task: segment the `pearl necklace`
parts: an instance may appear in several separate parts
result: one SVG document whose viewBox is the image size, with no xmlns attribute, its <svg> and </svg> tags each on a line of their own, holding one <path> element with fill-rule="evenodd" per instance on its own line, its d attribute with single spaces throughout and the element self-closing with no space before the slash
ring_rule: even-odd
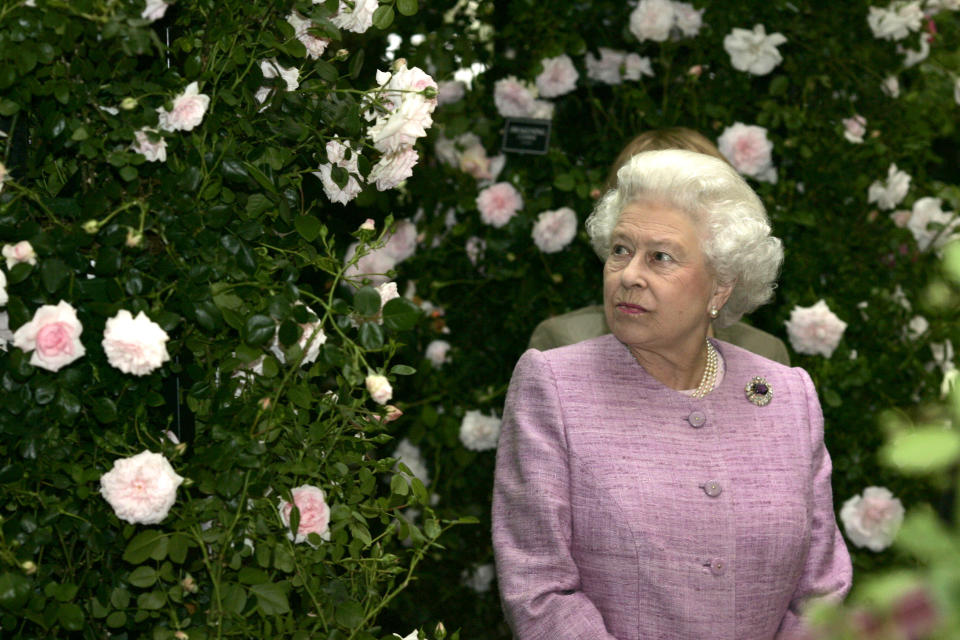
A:
<svg viewBox="0 0 960 640">
<path fill-rule="evenodd" d="M 692 392 L 691 396 L 698 399 L 703 397 L 713 390 L 716 382 L 718 367 L 718 353 L 708 338 L 706 344 L 707 351 L 706 364 L 701 381 L 696 389 Z"/>
</svg>

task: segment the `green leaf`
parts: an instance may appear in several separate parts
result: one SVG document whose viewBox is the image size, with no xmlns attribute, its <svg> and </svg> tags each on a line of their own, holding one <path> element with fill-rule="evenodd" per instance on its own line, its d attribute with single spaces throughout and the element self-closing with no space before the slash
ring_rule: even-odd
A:
<svg viewBox="0 0 960 640">
<path fill-rule="evenodd" d="M 284 572 L 291 573 L 295 570 L 296 566 L 294 557 L 284 548 L 278 545 L 274 550 L 274 556 L 273 561 L 274 567 Z"/>
<path fill-rule="evenodd" d="M 422 314 L 421 310 L 415 303 L 402 297 L 398 297 L 387 302 L 382 311 L 382 317 L 384 322 L 384 326 L 393 331 L 403 331 L 411 329 L 416 325 Z"/>
<path fill-rule="evenodd" d="M 394 474 L 391 479 L 390 485 L 391 485 L 391 493 L 401 496 L 406 496 L 409 492 L 409 486 L 405 478 L 402 474 Z"/>
<path fill-rule="evenodd" d="M 294 222 L 295 227 L 299 234 L 308 242 L 313 242 L 319 236 L 323 226 L 319 219 L 311 215 L 297 216 Z"/>
<path fill-rule="evenodd" d="M 267 583 L 269 580 L 269 575 L 265 572 L 259 569 L 252 567 L 242 567 L 238 573 L 238 579 L 242 584 L 253 585 L 258 585 Z"/>
<path fill-rule="evenodd" d="M 276 325 L 273 319 L 266 315 L 256 314 L 247 319 L 242 331 L 242 338 L 249 346 L 260 346 L 265 344 L 273 338 L 276 330 Z"/>
<path fill-rule="evenodd" d="M 14 265 L 12 269 L 10 270 L 8 278 L 8 284 L 11 285 L 21 282 L 29 276 L 33 269 L 33 265 L 26 262 L 22 262 Z"/>
<path fill-rule="evenodd" d="M 20 573 L 6 572 L 0 575 L 0 605 L 17 613 L 26 602 L 30 594 L 30 583 L 28 579 Z"/>
<path fill-rule="evenodd" d="M 441 530 L 440 526 L 435 518 L 428 518 L 424 523 L 424 531 L 426 535 L 430 538 L 436 538 L 440 536 Z"/>
<path fill-rule="evenodd" d="M 142 594 L 137 598 L 137 604 L 138 608 L 148 610 L 158 610 L 164 607 L 166 603 L 166 597 L 163 591 L 158 590 Z"/>
<path fill-rule="evenodd" d="M 132 564 L 140 564 L 150 558 L 160 561 L 166 556 L 168 547 L 168 539 L 164 534 L 156 530 L 145 530 L 132 538 L 123 554 L 123 559 Z"/>
<path fill-rule="evenodd" d="M 190 546 L 190 541 L 189 537 L 183 534 L 177 533 L 170 536 L 169 541 L 168 555 L 171 561 L 178 564 L 182 564 L 185 560 Z"/>
<path fill-rule="evenodd" d="M 137 587 L 144 588 L 152 586 L 157 580 L 157 574 L 156 570 L 148 566 L 139 566 L 128 576 L 129 583 Z"/>
<path fill-rule="evenodd" d="M 564 173 L 562 174 L 558 174 L 554 179 L 554 185 L 558 190 L 565 191 L 570 191 L 574 189 L 576 185 L 574 177 L 568 173 Z"/>
<path fill-rule="evenodd" d="M 373 23 L 378 29 L 385 30 L 390 27 L 394 19 L 394 11 L 392 7 L 388 5 L 380 5 L 374 12 L 372 19 L 373 19 Z"/>
<path fill-rule="evenodd" d="M 20 107 L 17 103 L 11 100 L 5 98 L 0 100 L 0 115 L 5 116 L 11 116 L 19 111 Z"/>
<path fill-rule="evenodd" d="M 269 583 L 254 585 L 249 588 L 251 593 L 256 597 L 258 606 L 261 611 L 264 615 L 276 615 L 288 613 L 290 610 L 286 592 L 282 585 L 277 583 Z"/>
<path fill-rule="evenodd" d="M 947 245 L 943 251 L 943 268 L 948 277 L 955 282 L 960 283 L 960 240 L 954 240 Z"/>
<path fill-rule="evenodd" d="M 106 424 L 116 421 L 118 416 L 115 403 L 111 399 L 104 397 L 93 399 L 91 406 L 95 418 L 100 422 Z"/>
<path fill-rule="evenodd" d="M 76 604 L 72 603 L 63 603 L 58 606 L 57 613 L 57 617 L 58 621 L 63 628 L 69 631 L 78 631 L 83 629 L 85 618 L 83 609 Z"/>
<path fill-rule="evenodd" d="M 412 367 L 405 365 L 399 364 L 393 366 L 390 371 L 391 374 L 406 376 L 407 375 L 412 375 L 416 373 L 416 369 Z"/>
<path fill-rule="evenodd" d="M 242 613 L 246 605 L 248 598 L 246 592 L 243 587 L 235 583 L 225 585 L 222 589 L 223 597 L 222 599 L 225 609 L 238 615 Z"/>
<path fill-rule="evenodd" d="M 287 392 L 287 395 L 294 404 L 303 409 L 309 409 L 312 402 L 312 394 L 307 386 L 302 384 L 300 385 L 294 385 L 289 388 Z"/>
<path fill-rule="evenodd" d="M 880 451 L 881 459 L 887 464 L 896 468 L 903 473 L 929 473 L 942 470 L 955 463 L 960 455 L 960 433 L 937 426 L 930 426 L 896 433 Z"/>
<path fill-rule="evenodd" d="M 418 4 L 417 0 L 397 0 L 397 9 L 403 16 L 411 16 L 416 14 L 418 9 Z"/>
<path fill-rule="evenodd" d="M 132 181 L 138 177 L 138 172 L 136 168 L 128 165 L 123 167 L 118 171 L 122 179 L 128 182 Z"/>
<path fill-rule="evenodd" d="M 379 312 L 381 307 L 382 301 L 380 294 L 374 287 L 366 286 L 358 290 L 354 297 L 354 308 L 357 313 L 363 316 L 373 316 Z"/>
<path fill-rule="evenodd" d="M 366 349 L 371 350 L 376 350 L 381 348 L 384 343 L 384 336 L 381 326 L 371 322 L 366 322 L 360 328 L 359 336 L 361 345 Z"/>
<path fill-rule="evenodd" d="M 349 629 L 353 629 L 360 625 L 364 618 L 364 609 L 358 602 L 351 600 L 338 604 L 335 611 L 335 619 L 338 624 Z"/>
<path fill-rule="evenodd" d="M 108 616 L 106 620 L 106 626 L 113 628 L 119 628 L 125 626 L 127 621 L 126 613 L 122 611 L 115 611 Z"/>
<path fill-rule="evenodd" d="M 43 285 L 47 292 L 51 294 L 55 293 L 66 281 L 69 277 L 71 272 L 68 266 L 60 258 L 52 258 L 43 261 L 40 267 L 40 274 Z"/>
<path fill-rule="evenodd" d="M 359 49 L 354 54 L 350 61 L 349 68 L 349 74 L 351 78 L 356 79 L 358 78 L 362 70 L 365 59 L 365 53 L 363 49 Z"/>
<path fill-rule="evenodd" d="M 243 162 L 243 165 L 250 176 L 254 178 L 259 185 L 273 194 L 277 193 L 276 187 L 271 179 L 264 174 L 260 169 L 249 162 Z"/>
</svg>

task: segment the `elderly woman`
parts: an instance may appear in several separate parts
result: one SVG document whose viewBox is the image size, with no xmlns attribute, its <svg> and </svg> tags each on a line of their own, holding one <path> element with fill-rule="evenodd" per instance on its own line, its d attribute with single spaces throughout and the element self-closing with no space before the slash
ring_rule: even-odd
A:
<svg viewBox="0 0 960 640">
<path fill-rule="evenodd" d="M 835 520 L 830 482 L 831 463 L 823 441 L 823 419 L 814 386 L 805 370 L 787 367 L 706 335 L 711 324 L 726 325 L 770 299 L 783 254 L 759 199 L 731 167 L 719 159 L 687 151 L 670 150 L 638 153 L 618 173 L 617 187 L 605 195 L 586 224 L 593 243 L 607 255 L 603 273 L 604 309 L 612 334 L 544 352 L 529 349 L 518 362 L 510 385 L 498 450 L 493 507 L 493 534 L 501 596 L 509 622 L 519 640 L 676 638 L 746 640 L 790 637 L 802 629 L 801 610 L 810 598 L 843 598 L 851 584 L 851 564 Z"/>
</svg>

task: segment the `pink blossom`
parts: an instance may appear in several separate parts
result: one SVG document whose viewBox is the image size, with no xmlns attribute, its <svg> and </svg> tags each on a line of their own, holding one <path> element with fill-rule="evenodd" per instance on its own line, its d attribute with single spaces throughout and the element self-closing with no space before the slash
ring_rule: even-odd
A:
<svg viewBox="0 0 960 640">
<path fill-rule="evenodd" d="M 842 123 L 844 127 L 844 135 L 845 139 L 852 143 L 859 144 L 863 142 L 863 137 L 866 131 L 866 127 L 867 121 L 862 115 L 856 114 L 850 118 L 843 119 Z"/>
<path fill-rule="evenodd" d="M 374 184 L 379 191 L 385 191 L 396 187 L 413 174 L 413 168 L 419 160 L 418 152 L 410 147 L 405 147 L 396 152 L 383 155 L 379 161 L 372 167 L 367 179 L 370 183 Z"/>
<path fill-rule="evenodd" d="M 129 311 L 120 309 L 113 318 L 107 319 L 102 345 L 110 365 L 124 372 L 138 376 L 149 374 L 170 359 L 166 346 L 168 335 L 158 324 L 152 321 L 141 310 L 135 318 Z"/>
<path fill-rule="evenodd" d="M 368 218 L 360 225 L 359 229 L 369 231 L 375 231 L 375 222 L 372 218 Z"/>
<path fill-rule="evenodd" d="M 903 521 L 904 509 L 902 504 L 888 489 L 881 487 L 867 487 L 861 495 L 854 496 L 846 501 L 840 510 L 840 518 L 843 523 L 848 539 L 858 547 L 866 547 L 876 552 L 882 551 L 892 543 Z"/>
<path fill-rule="evenodd" d="M 166 140 L 158 134 L 156 130 L 146 127 L 135 132 L 135 141 L 131 147 L 133 151 L 144 156 L 147 161 L 152 162 L 158 161 L 162 162 L 166 162 Z M 154 134 L 157 138 L 157 142 L 151 141 L 150 134 Z"/>
<path fill-rule="evenodd" d="M 295 505 L 299 512 L 299 521 L 297 531 L 288 533 L 289 537 L 297 544 L 308 541 L 309 534 L 317 534 L 322 540 L 330 540 L 329 528 L 330 510 L 326 502 L 324 493 L 320 488 L 310 485 L 302 485 L 291 490 L 292 503 L 281 500 L 279 506 L 279 514 L 284 527 L 289 529 L 291 525 L 291 514 Z"/>
<path fill-rule="evenodd" d="M 6 258 L 7 270 L 12 269 L 17 263 L 26 263 L 32 265 L 36 265 L 37 261 L 36 254 L 30 242 L 25 240 L 12 244 L 5 244 L 2 249 L 2 255 Z"/>
<path fill-rule="evenodd" d="M 165 131 L 174 131 L 179 130 L 190 131 L 200 124 L 209 105 L 210 100 L 209 96 L 199 93 L 198 83 L 194 81 L 189 84 L 184 91 L 173 100 L 172 110 L 168 111 L 162 107 L 157 109 L 159 116 L 159 127 Z"/>
<path fill-rule="evenodd" d="M 507 224 L 523 206 L 523 199 L 519 192 L 509 182 L 500 182 L 486 188 L 479 193 L 476 202 L 482 221 L 496 228 L 500 228 Z"/>
<path fill-rule="evenodd" d="M 383 405 L 392 398 L 392 387 L 385 376 L 370 373 L 366 378 L 365 383 L 366 387 L 372 399 L 377 403 Z"/>
<path fill-rule="evenodd" d="M 908 223 L 910 220 L 913 212 L 909 210 L 898 210 L 889 215 L 898 228 L 906 228 Z"/>
<path fill-rule="evenodd" d="M 767 139 L 767 130 L 763 127 L 736 122 L 733 126 L 727 127 L 718 139 L 718 148 L 731 164 L 741 173 L 759 180 L 765 180 L 772 169 L 772 156 L 773 144 Z"/>
<path fill-rule="evenodd" d="M 438 105 L 450 104 L 458 102 L 465 96 L 466 86 L 463 82 L 454 80 L 455 81 L 447 81 L 438 83 L 438 96 L 437 94 Z"/>
<path fill-rule="evenodd" d="M 132 524 L 158 524 L 167 516 L 176 499 L 176 490 L 184 480 L 174 470 L 167 459 L 162 454 L 145 451 L 131 457 L 115 460 L 111 470 L 100 477 L 100 493 L 113 509 L 118 518 Z"/>
<path fill-rule="evenodd" d="M 493 178 L 491 171 L 491 158 L 487 156 L 486 150 L 479 141 L 467 148 L 460 154 L 459 161 L 459 168 L 466 173 L 479 180 L 489 180 Z"/>
<path fill-rule="evenodd" d="M 401 262 L 412 256 L 416 252 L 417 238 L 417 229 L 414 223 L 409 220 L 404 219 L 396 222 L 385 245 L 382 250 L 389 256 L 393 258 L 397 263 Z"/>
<path fill-rule="evenodd" d="M 579 75 L 570 57 L 564 54 L 553 58 L 547 58 L 542 60 L 543 71 L 536 77 L 536 85 L 541 96 L 545 98 L 556 97 L 573 91 L 576 87 L 576 83 Z"/>
<path fill-rule="evenodd" d="M 531 117 L 535 107 L 535 97 L 532 91 L 523 83 L 513 76 L 509 76 L 496 82 L 494 86 L 494 101 L 500 115 L 504 117 Z"/>
<path fill-rule="evenodd" d="M 359 258 L 356 263 L 347 267 L 345 277 L 351 280 L 367 279 L 374 285 L 381 284 L 389 280 L 387 273 L 395 267 L 397 263 L 396 259 L 381 249 L 372 251 Z M 345 262 L 350 264 L 355 254 L 360 242 L 354 242 L 347 248 Z"/>
<path fill-rule="evenodd" d="M 601 46 L 598 50 L 600 54 L 600 59 L 596 58 L 592 53 L 587 53 L 585 60 L 588 78 L 611 85 L 617 85 L 621 84 L 622 80 L 621 70 L 625 61 L 626 53 Z"/>
<path fill-rule="evenodd" d="M 29 364 L 55 372 L 86 354 L 80 338 L 83 328 L 77 317 L 75 309 L 68 303 L 61 300 L 58 305 L 43 305 L 35 313 L 31 321 L 18 328 L 13 337 L 14 346 L 26 352 L 34 351 Z"/>
<path fill-rule="evenodd" d="M 576 236 L 577 220 L 576 213 L 570 208 L 564 207 L 553 211 L 545 211 L 540 214 L 532 232 L 532 237 L 537 247 L 544 253 L 555 253 L 560 251 L 568 245 Z"/>
<path fill-rule="evenodd" d="M 318 171 L 312 174 L 321 180 L 325 193 L 330 200 L 344 205 L 351 201 L 363 190 L 357 178 L 359 174 L 358 161 L 358 153 L 351 148 L 349 141 L 343 142 L 338 138 L 334 138 L 326 143 L 327 163 L 320 166 Z M 332 173 L 334 166 L 345 169 L 349 176 L 345 185 L 341 187 L 333 180 Z"/>
<path fill-rule="evenodd" d="M 629 28 L 632 34 L 641 42 L 648 40 L 659 42 L 667 40 L 674 22 L 674 8 L 670 0 L 641 0 L 630 15 L 629 22 Z"/>
<path fill-rule="evenodd" d="M 834 314 L 829 308 L 824 300 L 820 300 L 811 307 L 795 306 L 791 312 L 790 318 L 786 323 L 789 340 L 794 350 L 801 354 L 820 355 L 829 358 L 837 347 L 843 335 L 847 324 Z"/>
</svg>

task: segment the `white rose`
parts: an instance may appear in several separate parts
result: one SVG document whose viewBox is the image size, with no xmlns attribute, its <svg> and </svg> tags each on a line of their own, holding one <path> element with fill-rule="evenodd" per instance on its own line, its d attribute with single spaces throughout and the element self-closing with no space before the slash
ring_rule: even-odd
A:
<svg viewBox="0 0 960 640">
<path fill-rule="evenodd" d="M 444 340 L 433 340 L 428 345 L 425 352 L 425 356 L 432 364 L 435 368 L 439 368 L 449 361 L 449 352 L 451 347 L 450 343 Z"/>
<path fill-rule="evenodd" d="M 733 126 L 727 127 L 718 139 L 718 148 L 731 164 L 735 168 L 742 174 L 762 181 L 775 182 L 775 172 L 771 181 L 770 171 L 774 171 L 772 163 L 773 143 L 767 139 L 767 130 L 763 127 L 736 122 Z"/>
<path fill-rule="evenodd" d="M 911 31 L 916 31 L 920 29 L 924 16 L 919 2 L 907 2 L 895 1 L 885 9 L 870 6 L 867 21 L 875 38 L 889 40 L 900 40 L 907 37 Z"/>
<path fill-rule="evenodd" d="M 667 40 L 674 22 L 674 7 L 670 0 L 640 0 L 639 4 L 631 13 L 629 20 L 629 28 L 632 34 L 641 42 L 648 40 L 659 42 Z"/>
<path fill-rule="evenodd" d="M 695 37 L 699 32 L 702 26 L 702 16 L 704 9 L 697 10 L 692 4 L 684 2 L 673 2 L 675 21 L 676 26 L 685 37 Z"/>
<path fill-rule="evenodd" d="M 890 97 L 895 99 L 899 97 L 900 91 L 899 82 L 897 76 L 887 76 L 881 84 L 881 90 Z"/>
<path fill-rule="evenodd" d="M 455 80 L 442 82 L 438 84 L 438 96 L 437 94 L 438 105 L 451 104 L 460 101 L 465 96 L 466 86 L 462 81 Z"/>
<path fill-rule="evenodd" d="M 921 34 L 919 38 L 919 48 L 916 50 L 910 49 L 897 45 L 897 52 L 904 55 L 904 67 L 909 68 L 918 64 L 927 58 L 930 52 L 929 34 Z"/>
<path fill-rule="evenodd" d="M 842 337 L 847 324 L 835 315 L 828 307 L 824 300 L 821 300 L 811 307 L 804 307 L 796 306 L 792 309 L 790 319 L 785 322 L 790 343 L 797 353 L 813 355 L 818 354 L 828 358 L 832 356 Z"/>
<path fill-rule="evenodd" d="M 135 141 L 131 147 L 133 151 L 144 156 L 147 161 L 152 162 L 166 162 L 166 141 L 156 130 L 145 127 L 135 132 Z M 151 132 L 159 139 L 155 142 L 150 139 Z"/>
<path fill-rule="evenodd" d="M 385 245 L 381 250 L 394 259 L 398 263 L 403 261 L 412 256 L 416 252 L 417 234 L 417 229 L 414 223 L 407 219 L 403 219 L 396 222 L 390 233 Z"/>
<path fill-rule="evenodd" d="M 352 7 L 342 0 L 340 0 L 338 13 L 330 19 L 333 24 L 339 28 L 357 33 L 363 33 L 369 29 L 373 23 L 373 14 L 379 6 L 379 0 L 354 0 Z"/>
<path fill-rule="evenodd" d="M 590 53 L 586 55 L 585 60 L 588 78 L 611 85 L 619 85 L 622 81 L 621 69 L 624 65 L 626 53 L 604 47 L 600 47 L 597 51 L 601 54 L 599 59 L 595 57 Z"/>
<path fill-rule="evenodd" d="M 466 412 L 461 424 L 459 435 L 461 441 L 466 448 L 475 451 L 486 451 L 496 448 L 501 428 L 501 420 L 494 416 L 487 416 L 476 410 Z"/>
<path fill-rule="evenodd" d="M 536 77 L 536 85 L 541 96 L 545 98 L 552 98 L 574 91 L 579 75 L 570 57 L 564 54 L 556 57 L 542 60 L 543 71 Z"/>
<path fill-rule="evenodd" d="M 126 310 L 119 310 L 114 318 L 107 319 L 102 345 L 110 365 L 123 372 L 138 376 L 149 374 L 170 359 L 166 346 L 168 335 L 159 325 L 149 319 L 141 310 L 135 318 Z"/>
<path fill-rule="evenodd" d="M 156 108 L 159 115 L 158 126 L 165 131 L 174 131 L 178 130 L 189 131 L 193 129 L 201 123 L 205 113 L 209 106 L 210 99 L 207 95 L 199 93 L 198 83 L 194 81 L 189 84 L 184 91 L 173 100 L 172 110 L 168 111 L 164 108 Z"/>
<path fill-rule="evenodd" d="M 879 208 L 885 210 L 892 210 L 905 198 L 909 189 L 911 178 L 908 174 L 898 169 L 896 165 L 892 163 L 889 168 L 886 184 L 876 180 L 868 187 L 868 203 L 876 203 Z"/>
<path fill-rule="evenodd" d="M 145 7 L 141 14 L 141 18 L 153 22 L 162 18 L 169 5 L 162 0 L 146 0 Z"/>
<path fill-rule="evenodd" d="M 418 630 L 416 629 L 405 637 L 401 637 L 397 632 L 392 635 L 401 640 L 418 640 L 419 638 Z"/>
<path fill-rule="evenodd" d="M 850 118 L 843 119 L 842 123 L 844 127 L 844 135 L 845 139 L 852 143 L 858 144 L 863 143 L 863 137 L 866 131 L 867 120 L 861 115 L 856 114 Z"/>
<path fill-rule="evenodd" d="M 908 324 L 907 331 L 907 337 L 913 340 L 915 340 L 925 333 L 929 327 L 929 322 L 922 316 L 918 315 L 913 317 Z"/>
<path fill-rule="evenodd" d="M 374 184 L 379 191 L 385 191 L 397 187 L 413 174 L 413 168 L 419 160 L 418 151 L 408 147 L 395 152 L 383 155 L 379 161 L 373 166 L 367 178 L 368 182 Z"/>
<path fill-rule="evenodd" d="M 564 207 L 553 211 L 545 211 L 540 213 L 532 231 L 532 237 L 537 247 L 544 253 L 556 253 L 565 248 L 575 238 L 577 225 L 577 215 L 570 207 Z"/>
<path fill-rule="evenodd" d="M 7 351 L 7 344 L 12 341 L 14 335 L 9 328 L 9 317 L 7 311 L 0 311 L 0 350 Z"/>
<path fill-rule="evenodd" d="M 364 116 L 369 120 L 376 120 L 367 133 L 376 149 L 383 153 L 395 153 L 406 149 L 415 143 L 417 139 L 426 135 L 426 129 L 432 125 L 432 113 L 437 105 L 437 97 L 428 98 L 422 93 L 428 89 L 437 90 L 437 84 L 430 76 L 417 67 L 407 68 L 405 64 L 400 62 L 392 72 L 377 71 L 377 80 L 380 85 L 374 93 L 378 102 L 373 105 Z"/>
<path fill-rule="evenodd" d="M 919 199 L 914 203 L 912 211 L 906 225 L 913 235 L 920 249 L 925 250 L 931 247 L 940 248 L 953 239 L 953 234 L 960 224 L 960 219 L 955 215 L 942 210 L 942 202 L 941 198 L 925 197 Z M 931 229 L 931 223 L 937 226 Z"/>
<path fill-rule="evenodd" d="M 330 39 L 317 37 L 309 34 L 309 29 L 313 26 L 312 22 L 294 11 L 287 16 L 287 22 L 294 28 L 296 37 L 305 47 L 307 56 L 314 59 L 320 58 L 330 43 Z"/>
<path fill-rule="evenodd" d="M 289 68 L 284 67 L 277 62 L 275 58 L 261 61 L 260 66 L 261 72 L 264 78 L 271 79 L 279 77 L 285 82 L 287 91 L 295 91 L 299 86 L 299 69 L 293 67 Z"/>
<path fill-rule="evenodd" d="M 392 387 L 385 376 L 374 374 L 369 374 L 365 380 L 366 387 L 372 399 L 377 403 L 382 405 L 387 403 L 392 397 Z"/>
<path fill-rule="evenodd" d="M 464 585 L 478 593 L 485 593 L 489 591 L 495 575 L 494 565 L 487 563 L 475 567 L 473 571 L 464 570 L 461 575 L 461 579 Z"/>
<path fill-rule="evenodd" d="M 117 517 L 132 524 L 158 524 L 167 516 L 176 499 L 176 490 L 184 479 L 177 474 L 164 456 L 144 450 L 141 454 L 115 461 L 111 470 L 100 477 L 100 492 L 113 509 Z"/>
<path fill-rule="evenodd" d="M 346 269 L 345 277 L 351 280 L 357 280 L 368 279 L 374 286 L 389 281 L 387 273 L 395 267 L 397 263 L 396 259 L 383 249 L 378 249 L 366 254 Z M 356 242 L 348 246 L 345 256 L 345 262 L 350 264 L 360 243 Z"/>
<path fill-rule="evenodd" d="M 18 328 L 13 337 L 14 346 L 26 352 L 33 351 L 29 364 L 54 372 L 78 359 L 86 353 L 80 338 L 83 328 L 77 317 L 75 309 L 68 303 L 62 300 L 56 305 L 43 305 L 35 313 L 31 321 Z"/>
<path fill-rule="evenodd" d="M 2 249 L 2 255 L 6 258 L 7 270 L 12 269 L 17 263 L 27 263 L 31 265 L 36 265 L 37 261 L 36 254 L 30 242 L 23 240 L 11 245 L 11 244 L 4 245 Z"/>
<path fill-rule="evenodd" d="M 625 56 L 623 62 L 623 80 L 635 81 L 640 80 L 642 76 L 654 77 L 650 57 L 642 57 L 635 53 L 630 53 Z"/>
<path fill-rule="evenodd" d="M 840 518 L 843 523 L 847 537 L 858 547 L 866 547 L 878 553 L 891 545 L 901 525 L 904 515 L 904 509 L 900 500 L 894 497 L 888 489 L 880 487 L 867 487 L 862 494 L 852 497 L 845 502 L 840 511 Z"/>
<path fill-rule="evenodd" d="M 354 199 L 363 189 L 357 179 L 359 174 L 358 161 L 358 153 L 350 147 L 349 141 L 343 143 L 338 137 L 327 142 L 325 149 L 327 155 L 328 163 L 320 165 L 319 170 L 312 174 L 321 180 L 325 193 L 330 200 L 344 205 Z M 345 185 L 341 188 L 332 178 L 332 171 L 334 166 L 345 169 L 349 176 Z"/>
<path fill-rule="evenodd" d="M 530 117 L 534 110 L 536 97 L 529 87 L 513 76 L 508 77 L 497 81 L 494 86 L 494 101 L 499 114 L 504 117 Z"/>
<path fill-rule="evenodd" d="M 429 485 L 430 479 L 428 470 L 420 449 L 406 438 L 403 438 L 398 444 L 396 449 L 392 456 L 409 468 L 412 474 L 419 479 L 425 486 Z"/>
<path fill-rule="evenodd" d="M 736 70 L 744 71 L 757 75 L 766 75 L 782 62 L 782 57 L 776 47 L 786 42 L 786 38 L 781 33 L 766 34 L 764 25 L 760 24 L 754 26 L 752 31 L 735 27 L 731 33 L 726 36 L 723 43 L 725 51 L 730 55 L 732 65 Z"/>
<path fill-rule="evenodd" d="M 955 352 L 951 340 L 948 339 L 941 343 L 929 343 L 929 347 L 934 359 L 934 365 L 938 367 L 945 373 L 955 369 L 956 365 L 954 361 Z"/>
<path fill-rule="evenodd" d="M 8 293 L 6 289 L 7 283 L 7 279 L 5 273 L 2 271 L 0 271 L 0 306 L 7 304 L 8 300 Z M 5 351 L 5 344 L 4 349 Z"/>
</svg>

